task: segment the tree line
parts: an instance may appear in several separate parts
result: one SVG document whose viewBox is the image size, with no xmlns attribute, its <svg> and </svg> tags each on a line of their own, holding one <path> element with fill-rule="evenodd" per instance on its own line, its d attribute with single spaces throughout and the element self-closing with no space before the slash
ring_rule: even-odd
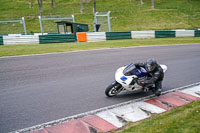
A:
<svg viewBox="0 0 200 133">
<path fill-rule="evenodd" d="M 42 13 L 43 11 L 43 0 L 37 0 L 38 5 L 39 9 L 39 13 Z M 84 1 L 87 3 L 91 2 L 91 0 L 80 0 L 80 3 L 81 7 L 80 12 L 83 13 L 84 11 L 84 9 L 83 5 Z M 96 0 L 93 0 L 93 13 L 97 12 L 96 11 Z M 55 4 L 55 0 L 51 0 L 51 8 L 54 8 Z M 33 4 L 34 0 L 30 0 L 30 8 L 33 8 Z M 152 0 L 152 9 L 154 9 L 154 0 Z M 144 4 L 143 0 L 140 0 L 142 6 L 143 3 Z"/>
<path fill-rule="evenodd" d="M 39 13 L 42 13 L 43 11 L 43 0 L 37 0 L 37 1 L 39 8 Z M 83 13 L 84 11 L 83 2 L 85 1 L 87 3 L 91 2 L 91 0 L 80 0 L 80 3 L 81 7 L 80 12 Z M 93 0 L 93 13 L 97 12 L 96 11 L 96 0 Z M 55 0 L 51 0 L 51 8 L 54 8 L 55 4 Z M 36 0 L 30 0 L 30 8 L 33 8 L 33 2 Z M 154 9 L 154 0 L 152 0 L 152 9 Z M 144 3 L 143 0 L 140 0 L 141 5 L 145 4 Z M 192 0 L 187 0 L 188 2 Z"/>
<path fill-rule="evenodd" d="M 42 13 L 43 11 L 43 0 L 37 0 L 38 5 L 39 9 L 39 13 Z M 30 0 L 30 2 L 29 6 L 30 4 L 29 8 L 33 8 L 33 4 L 35 0 Z M 51 8 L 54 8 L 55 4 L 55 0 L 51 0 Z"/>
<path fill-rule="evenodd" d="M 39 13 L 42 13 L 43 11 L 43 0 L 37 0 L 37 2 L 39 9 Z M 97 12 L 96 11 L 96 0 L 93 0 L 93 13 Z M 83 4 L 83 0 L 81 0 L 80 1 L 81 8 L 80 12 L 83 13 L 84 11 Z M 30 3 L 29 6 L 30 4 L 29 8 L 33 8 L 33 4 L 35 0 L 30 0 Z M 55 4 L 55 0 L 51 0 L 51 8 L 54 8 Z M 84 0 L 86 3 L 92 2 L 91 1 L 91 0 Z"/>
</svg>

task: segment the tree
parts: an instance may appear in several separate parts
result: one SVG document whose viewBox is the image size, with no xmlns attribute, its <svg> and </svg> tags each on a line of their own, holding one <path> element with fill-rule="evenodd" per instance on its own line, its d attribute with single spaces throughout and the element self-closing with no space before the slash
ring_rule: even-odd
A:
<svg viewBox="0 0 200 133">
<path fill-rule="evenodd" d="M 152 9 L 154 9 L 154 0 L 152 0 Z"/>
<path fill-rule="evenodd" d="M 144 3 L 143 0 L 140 0 L 141 5 L 145 4 Z"/>
<path fill-rule="evenodd" d="M 33 0 L 31 0 L 29 4 L 29 8 L 33 8 Z"/>
<path fill-rule="evenodd" d="M 43 11 L 42 4 L 43 0 L 37 0 L 39 8 L 39 13 L 42 13 Z"/>
<path fill-rule="evenodd" d="M 55 2 L 55 0 L 52 0 L 51 4 L 51 8 L 54 8 Z"/>
<path fill-rule="evenodd" d="M 90 3 L 92 1 L 90 0 L 85 0 L 86 3 Z"/>
<path fill-rule="evenodd" d="M 96 0 L 93 0 L 93 12 L 95 15 L 96 11 Z"/>
<path fill-rule="evenodd" d="M 83 5 L 83 0 L 81 0 L 81 8 L 80 12 L 83 13 L 84 12 Z"/>
</svg>

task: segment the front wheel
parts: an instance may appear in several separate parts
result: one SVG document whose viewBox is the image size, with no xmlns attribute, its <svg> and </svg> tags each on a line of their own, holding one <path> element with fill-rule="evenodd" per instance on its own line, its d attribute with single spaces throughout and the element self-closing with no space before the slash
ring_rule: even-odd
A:
<svg viewBox="0 0 200 133">
<path fill-rule="evenodd" d="M 107 87 L 105 91 L 106 96 L 111 97 L 116 95 L 122 91 L 123 90 L 122 85 L 115 81 Z"/>
</svg>

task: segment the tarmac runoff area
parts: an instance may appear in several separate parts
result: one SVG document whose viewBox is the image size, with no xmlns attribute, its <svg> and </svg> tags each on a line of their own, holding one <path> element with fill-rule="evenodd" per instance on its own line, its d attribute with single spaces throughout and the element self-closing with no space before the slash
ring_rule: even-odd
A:
<svg viewBox="0 0 200 133">
<path fill-rule="evenodd" d="M 165 92 L 161 96 L 157 97 L 152 95 L 147 97 L 111 106 L 92 111 L 77 115 L 50 122 L 39 125 L 24 129 L 19 130 L 13 132 L 18 133 L 28 132 L 35 133 L 89 133 L 106 132 L 118 129 L 126 125 L 127 122 L 135 122 L 151 117 L 152 114 L 157 114 L 165 112 L 170 110 L 176 107 L 185 105 L 193 101 L 200 100 L 200 83 L 194 84 L 175 89 Z"/>
</svg>

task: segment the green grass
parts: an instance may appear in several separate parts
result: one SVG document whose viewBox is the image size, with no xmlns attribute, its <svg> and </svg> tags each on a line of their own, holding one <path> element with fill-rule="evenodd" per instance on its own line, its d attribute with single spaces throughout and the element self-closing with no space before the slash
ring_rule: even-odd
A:
<svg viewBox="0 0 200 133">
<path fill-rule="evenodd" d="M 100 49 L 103 48 L 112 48 L 125 47 L 138 46 L 157 45 L 164 45 L 169 44 L 167 45 L 179 44 L 198 43 L 200 43 L 200 38 L 198 37 L 190 37 L 186 38 L 166 38 L 146 39 L 134 39 L 118 40 L 99 42 L 92 42 L 72 43 L 64 43 L 44 44 L 37 44 L 17 45 L 0 45 L 0 57 L 5 56 L 25 55 L 34 54 L 48 53 L 59 52 L 75 51 L 80 50 Z"/>
<path fill-rule="evenodd" d="M 176 108 L 166 113 L 160 115 L 156 115 L 150 119 L 135 123 L 129 123 L 127 127 L 123 130 L 116 133 L 200 133 L 200 101 L 196 101 L 192 103 L 181 107 Z"/>
<path fill-rule="evenodd" d="M 186 0 L 155 0 L 155 9 L 151 9 L 151 0 L 145 0 L 143 5 L 140 4 L 140 0 L 96 0 L 97 12 L 104 12 L 111 11 L 111 25 L 112 31 L 120 31 L 143 30 L 152 30 L 181 29 L 187 29 L 200 28 L 200 0 L 190 0 L 189 2 Z M 28 33 L 34 32 L 40 32 L 40 28 L 38 18 L 39 15 L 42 15 L 44 17 L 66 17 L 74 14 L 76 22 L 86 23 L 90 25 L 89 26 L 90 31 L 93 31 L 93 25 L 94 17 L 92 12 L 93 4 L 92 0 L 88 3 L 84 2 L 84 12 L 82 15 L 80 12 L 80 0 L 56 0 L 55 6 L 52 10 L 50 0 L 44 0 L 43 5 L 43 13 L 40 14 L 38 11 L 38 6 L 36 0 L 34 0 L 34 8 L 29 8 L 29 0 L 0 0 L 0 20 L 6 20 L 19 19 L 24 16 L 25 18 Z M 0 33 L 19 33 L 23 32 L 23 27 L 16 23 L 10 24 L 0 24 Z M 47 21 L 43 21 L 44 32 L 57 32 L 56 25 L 52 22 Z M 54 24 L 54 26 L 51 25 Z"/>
</svg>

